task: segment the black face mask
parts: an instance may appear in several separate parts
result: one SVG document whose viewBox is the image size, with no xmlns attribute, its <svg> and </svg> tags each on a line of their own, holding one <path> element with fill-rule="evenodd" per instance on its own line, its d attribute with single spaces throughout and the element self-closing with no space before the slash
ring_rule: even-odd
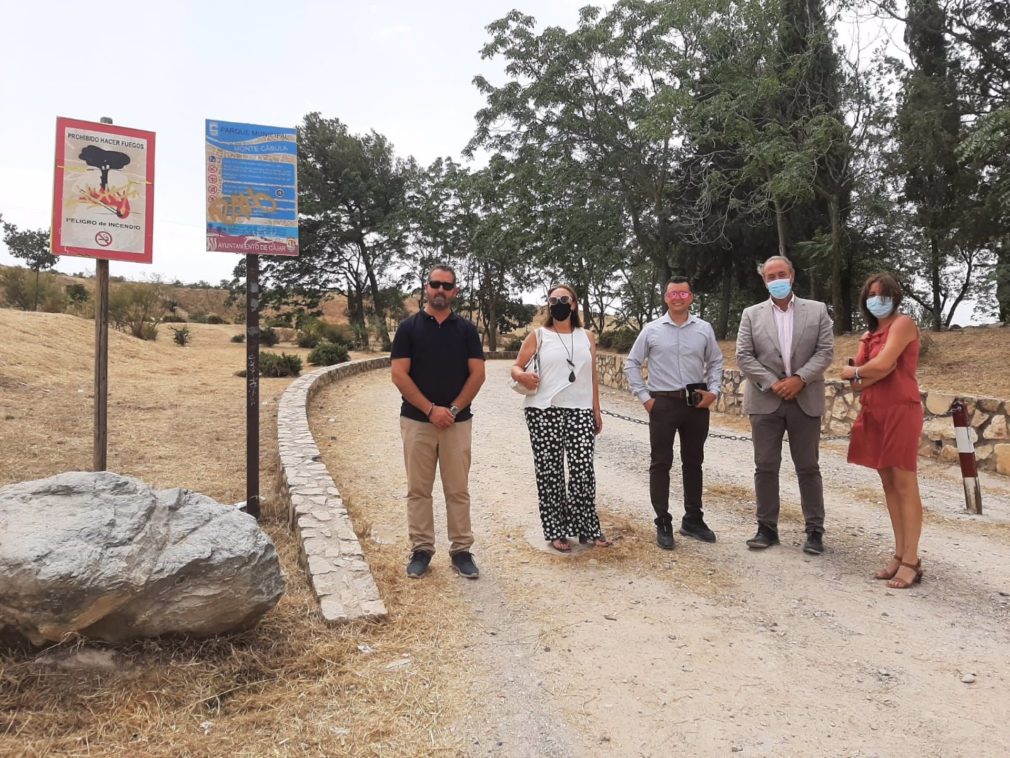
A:
<svg viewBox="0 0 1010 758">
<path fill-rule="evenodd" d="M 572 306 L 568 303 L 560 303 L 560 302 L 550 306 L 550 310 L 553 320 L 563 321 L 570 317 L 572 310 Z"/>
</svg>

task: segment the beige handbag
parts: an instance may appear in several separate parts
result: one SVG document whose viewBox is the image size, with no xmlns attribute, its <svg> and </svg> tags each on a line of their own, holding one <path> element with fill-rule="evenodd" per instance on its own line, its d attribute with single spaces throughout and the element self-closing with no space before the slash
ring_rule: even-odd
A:
<svg viewBox="0 0 1010 758">
<path fill-rule="evenodd" d="M 539 375 L 540 371 L 539 354 L 541 343 L 540 328 L 536 329 L 537 348 L 534 354 L 527 363 L 524 368 L 524 372 L 531 372 Z M 530 389 L 510 376 L 508 380 L 508 387 L 519 394 L 527 396 L 536 394 L 538 388 Z"/>
</svg>

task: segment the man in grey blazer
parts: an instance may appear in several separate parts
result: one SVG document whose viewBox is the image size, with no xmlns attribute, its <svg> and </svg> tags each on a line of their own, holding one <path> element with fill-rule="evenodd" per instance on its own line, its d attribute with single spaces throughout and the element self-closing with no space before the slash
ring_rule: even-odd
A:
<svg viewBox="0 0 1010 758">
<path fill-rule="evenodd" d="M 788 431 L 790 450 L 798 479 L 806 536 L 803 551 L 814 556 L 823 553 L 824 510 L 823 487 L 819 466 L 819 448 L 821 421 L 825 406 L 824 373 L 832 362 L 834 347 L 832 322 L 824 303 L 796 297 L 791 290 L 796 275 L 791 262 L 783 256 L 773 256 L 757 269 L 770 293 L 770 299 L 745 309 L 739 327 L 736 352 L 738 367 L 747 380 L 744 392 L 744 411 L 750 416 L 755 463 L 755 482 L 757 534 L 746 543 L 752 549 L 763 549 L 779 543 L 777 524 L 780 510 L 779 481 L 783 435 Z"/>
</svg>

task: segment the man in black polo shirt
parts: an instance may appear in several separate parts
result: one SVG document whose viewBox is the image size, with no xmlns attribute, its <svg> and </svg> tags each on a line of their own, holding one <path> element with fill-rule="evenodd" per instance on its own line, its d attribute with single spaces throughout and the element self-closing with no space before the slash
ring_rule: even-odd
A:
<svg viewBox="0 0 1010 758">
<path fill-rule="evenodd" d="M 407 478 L 407 516 L 412 555 L 407 567 L 407 575 L 416 579 L 426 572 L 435 548 L 432 491 L 436 466 L 440 472 L 446 500 L 447 527 L 452 565 L 461 576 L 475 580 L 479 573 L 470 551 L 473 541 L 471 526 L 468 476 L 471 458 L 471 403 L 485 380 L 484 356 L 476 326 L 451 311 L 450 305 L 458 293 L 455 272 L 448 265 L 436 265 L 428 277 L 425 308 L 398 324 L 391 351 L 392 381 L 402 395 L 400 422 Z"/>
</svg>

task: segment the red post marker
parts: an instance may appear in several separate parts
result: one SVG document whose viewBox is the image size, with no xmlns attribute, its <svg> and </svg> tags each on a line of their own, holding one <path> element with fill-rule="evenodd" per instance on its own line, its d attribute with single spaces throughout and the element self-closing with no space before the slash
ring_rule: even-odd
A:
<svg viewBox="0 0 1010 758">
<path fill-rule="evenodd" d="M 956 399 L 950 407 L 955 428 L 955 436 L 964 487 L 967 511 L 976 514 L 982 514 L 981 495 L 977 472 L 977 467 L 974 447 L 970 436 L 967 412 L 967 407 L 963 401 Z"/>
</svg>

